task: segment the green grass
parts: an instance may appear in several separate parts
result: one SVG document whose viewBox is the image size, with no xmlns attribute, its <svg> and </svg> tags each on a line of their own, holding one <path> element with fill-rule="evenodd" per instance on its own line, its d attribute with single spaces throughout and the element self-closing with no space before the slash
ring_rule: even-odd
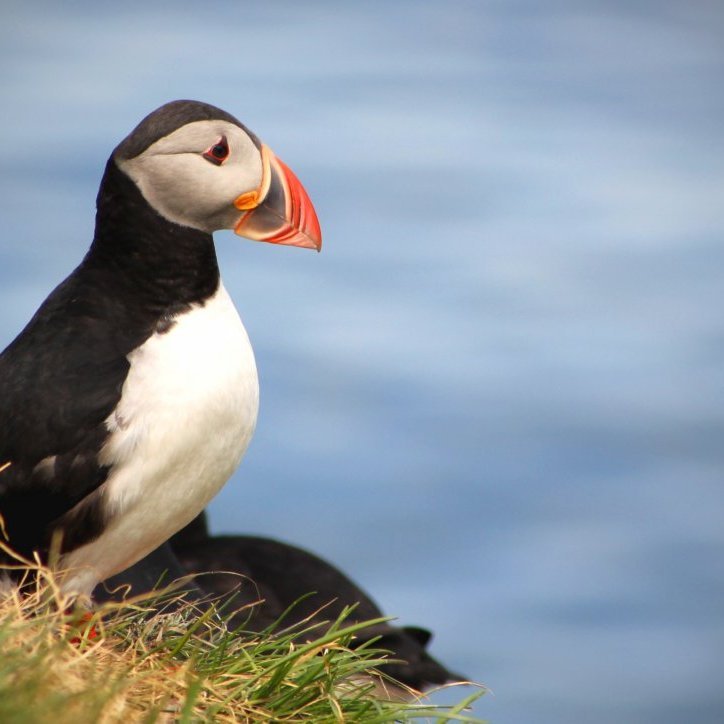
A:
<svg viewBox="0 0 724 724">
<path fill-rule="evenodd" d="M 37 582 L 0 600 L 0 721 L 4 724 L 50 724 L 190 722 L 331 722 L 480 721 L 465 715 L 466 708 L 485 691 L 481 688 L 451 708 L 434 707 L 418 696 L 411 704 L 392 700 L 385 692 L 397 690 L 379 678 L 372 685 L 369 678 L 385 653 L 371 648 L 349 649 L 350 640 L 365 624 L 346 625 L 344 615 L 309 643 L 298 644 L 299 627 L 286 628 L 283 619 L 261 634 L 237 634 L 228 630 L 221 615 L 210 610 L 200 615 L 189 603 L 170 613 L 152 611 L 170 600 L 173 595 L 121 604 L 107 604 L 85 615 L 62 596 L 50 571 L 36 567 Z"/>
</svg>

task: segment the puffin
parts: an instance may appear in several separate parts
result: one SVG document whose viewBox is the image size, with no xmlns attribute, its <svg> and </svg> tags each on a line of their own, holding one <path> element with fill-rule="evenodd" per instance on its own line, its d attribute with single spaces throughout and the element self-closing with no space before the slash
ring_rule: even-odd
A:
<svg viewBox="0 0 724 724">
<path fill-rule="evenodd" d="M 207 513 L 203 512 L 167 542 L 186 574 L 196 574 L 194 582 L 204 593 L 212 595 L 227 613 L 230 627 L 244 631 L 261 632 L 276 625 L 283 614 L 282 626 L 298 626 L 300 641 L 309 641 L 322 635 L 347 607 L 354 607 L 345 618 L 345 624 L 350 625 L 384 617 L 383 611 L 370 595 L 338 568 L 318 555 L 295 545 L 267 537 L 243 535 L 209 535 Z M 435 686 L 464 682 L 466 678 L 448 669 L 428 653 L 427 647 L 432 637 L 430 630 L 417 626 L 399 626 L 384 622 L 365 627 L 356 633 L 351 643 L 353 649 L 365 644 L 389 652 L 389 661 L 377 668 L 404 686 L 400 689 L 386 679 L 374 683 L 397 698 L 409 698 L 408 687 L 417 692 L 424 692 Z"/>
<path fill-rule="evenodd" d="M 130 568 L 100 584 L 93 595 L 97 602 L 119 602 L 157 591 L 173 591 L 174 597 L 148 598 L 151 613 L 173 611 L 189 603 L 197 610 L 205 611 L 211 603 L 222 615 L 230 629 L 242 637 L 287 627 L 297 630 L 296 638 L 301 644 L 322 636 L 347 608 L 345 626 L 385 617 L 382 609 L 365 590 L 333 564 L 316 554 L 295 545 L 272 538 L 248 535 L 209 535 L 207 512 L 203 512 L 151 554 Z M 386 678 L 372 677 L 369 681 L 381 695 L 407 700 L 436 686 L 467 681 L 466 677 L 449 669 L 427 651 L 433 633 L 424 627 L 379 622 L 360 629 L 350 643 L 352 648 L 368 645 L 388 652 L 387 661 L 378 667 Z"/>
<path fill-rule="evenodd" d="M 225 228 L 251 240 L 321 250 L 321 230 L 313 205 L 299 179 L 259 138 L 229 113 L 203 102 L 177 99 L 153 111 L 115 148 L 106 164 L 97 197 L 94 238 L 86 254 L 75 270 L 51 292 L 25 327 L 0 355 L 0 475 L 1 559 L 5 586 L 18 559 L 49 561 L 57 571 L 61 593 L 87 600 L 98 583 L 134 565 L 195 518 L 235 471 L 254 433 L 259 403 L 259 388 L 254 354 L 241 319 L 221 279 L 212 233 Z"/>
</svg>

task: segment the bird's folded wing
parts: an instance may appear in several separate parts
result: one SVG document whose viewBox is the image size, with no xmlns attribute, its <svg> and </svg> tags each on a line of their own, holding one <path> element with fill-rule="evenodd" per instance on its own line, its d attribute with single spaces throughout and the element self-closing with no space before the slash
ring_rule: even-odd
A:
<svg viewBox="0 0 724 724">
<path fill-rule="evenodd" d="M 108 311 L 102 307 L 95 285 L 78 279 L 83 273 L 80 268 L 50 295 L 23 331 L 0 356 L 0 509 L 11 546 L 25 554 L 42 545 L 51 525 L 63 516 L 72 517 L 76 537 L 92 537 L 99 513 L 93 495 L 107 478 L 109 469 L 98 462 L 98 455 L 108 435 L 106 421 L 118 403 L 129 366 L 126 354 L 141 341 L 121 336 L 106 323 Z M 64 540 L 64 548 L 74 547 L 74 541 Z"/>
</svg>

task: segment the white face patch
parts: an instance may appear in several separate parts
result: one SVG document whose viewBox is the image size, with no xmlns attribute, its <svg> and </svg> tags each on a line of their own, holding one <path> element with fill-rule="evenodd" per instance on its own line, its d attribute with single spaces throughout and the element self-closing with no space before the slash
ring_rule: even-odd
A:
<svg viewBox="0 0 724 724">
<path fill-rule="evenodd" d="M 238 126 L 224 120 L 205 120 L 190 123 L 160 139 L 135 158 L 116 161 L 121 169 L 136 183 L 144 197 L 157 212 L 172 222 L 211 233 L 216 230 L 233 228 L 240 215 L 233 202 L 240 195 L 258 188 L 262 178 L 262 164 L 261 153 L 247 133 Z M 203 153 L 218 142 L 221 137 L 225 137 L 229 148 L 229 155 L 221 165 L 217 165 L 204 158 Z"/>
</svg>

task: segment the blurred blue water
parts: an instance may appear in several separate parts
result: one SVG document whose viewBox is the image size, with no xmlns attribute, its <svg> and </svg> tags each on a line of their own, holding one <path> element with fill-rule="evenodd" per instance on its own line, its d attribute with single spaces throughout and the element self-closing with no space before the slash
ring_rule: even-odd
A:
<svg viewBox="0 0 724 724">
<path fill-rule="evenodd" d="M 392 3 L 77 3 L 7 2 L 0 12 L 0 85 L 3 101 L 0 156 L 0 341 L 7 344 L 54 285 L 77 264 L 92 236 L 95 191 L 108 153 L 142 116 L 168 99 L 203 99 L 236 114 L 297 171 L 316 204 L 326 240 L 322 255 L 243 242 L 229 233 L 217 235 L 222 272 L 254 342 L 262 383 L 262 410 L 256 438 L 240 470 L 210 508 L 214 530 L 259 532 L 304 545 L 334 561 L 370 590 L 389 613 L 436 630 L 433 653 L 494 689 L 474 710 L 499 724 L 723 721 L 724 553 L 724 324 L 724 162 L 724 10 L 714 2 L 410 2 Z"/>
</svg>

